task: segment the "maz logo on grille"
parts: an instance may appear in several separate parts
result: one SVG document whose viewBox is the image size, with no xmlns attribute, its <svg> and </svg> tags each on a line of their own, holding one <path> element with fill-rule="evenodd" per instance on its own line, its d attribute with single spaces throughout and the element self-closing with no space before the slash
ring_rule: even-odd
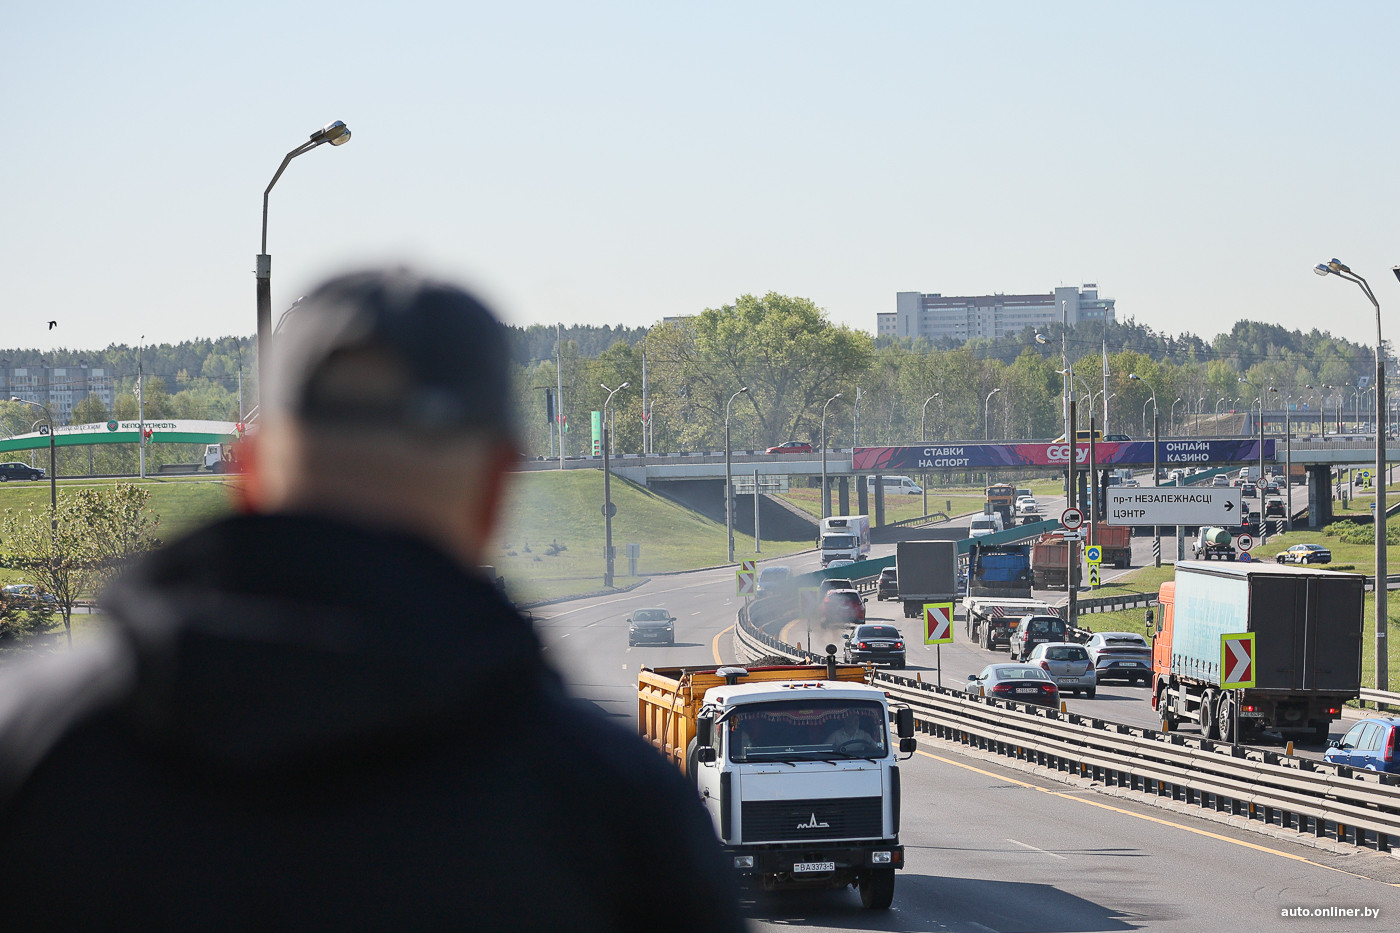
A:
<svg viewBox="0 0 1400 933">
<path fill-rule="evenodd" d="M 808 822 L 797 824 L 796 829 L 806 829 L 829 828 L 830 824 L 826 822 L 817 820 L 814 811 L 810 817 Z"/>
</svg>

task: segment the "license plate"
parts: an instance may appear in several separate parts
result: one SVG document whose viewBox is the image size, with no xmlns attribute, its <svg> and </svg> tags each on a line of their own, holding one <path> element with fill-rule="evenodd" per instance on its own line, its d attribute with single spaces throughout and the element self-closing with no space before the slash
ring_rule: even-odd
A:
<svg viewBox="0 0 1400 933">
<path fill-rule="evenodd" d="M 1037 689 L 1033 688 L 1019 688 L 1015 691 L 1017 695 L 1032 694 L 1036 694 L 1040 692 Z"/>
<path fill-rule="evenodd" d="M 1069 684 L 1078 683 L 1079 677 L 1061 677 L 1061 682 Z"/>
<path fill-rule="evenodd" d="M 1124 667 L 1137 667 L 1139 666 L 1138 662 L 1126 661 L 1119 661 L 1115 663 L 1115 667 L 1123 668 Z"/>
<path fill-rule="evenodd" d="M 794 863 L 793 869 L 794 873 L 815 872 L 830 872 L 835 870 L 835 865 L 834 861 L 826 861 L 822 862 L 802 862 Z"/>
</svg>

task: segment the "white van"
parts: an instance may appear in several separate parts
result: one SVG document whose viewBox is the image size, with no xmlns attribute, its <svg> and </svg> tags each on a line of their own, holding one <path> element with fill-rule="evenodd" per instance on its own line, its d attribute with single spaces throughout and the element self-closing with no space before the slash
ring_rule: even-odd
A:
<svg viewBox="0 0 1400 933">
<path fill-rule="evenodd" d="M 905 494 L 918 495 L 924 492 L 909 476 L 887 475 L 880 478 L 884 494 Z"/>
<path fill-rule="evenodd" d="M 972 517 L 970 524 L 969 537 L 973 538 L 993 534 L 1004 530 L 1004 525 L 1000 513 L 995 512 Z"/>
</svg>

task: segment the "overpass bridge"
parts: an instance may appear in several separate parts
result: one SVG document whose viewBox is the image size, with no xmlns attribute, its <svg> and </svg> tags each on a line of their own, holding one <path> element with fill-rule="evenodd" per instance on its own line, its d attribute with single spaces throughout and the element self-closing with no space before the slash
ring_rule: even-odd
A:
<svg viewBox="0 0 1400 933">
<path fill-rule="evenodd" d="M 1036 440 L 983 442 L 937 442 L 913 445 L 832 449 L 827 452 L 824 472 L 821 453 L 771 455 L 755 450 L 734 450 L 729 458 L 734 478 L 769 478 L 776 484 L 787 478 L 816 479 L 826 472 L 828 504 L 834 488 L 838 502 L 832 514 L 871 514 L 877 526 L 884 524 L 884 489 L 880 482 L 851 484 L 857 476 L 910 475 L 957 471 L 996 474 L 1006 471 L 1042 470 L 1063 474 L 1072 455 L 1081 470 L 1102 473 L 1115 468 L 1151 469 L 1154 461 L 1153 441 L 1096 442 L 1091 466 L 1089 446 Z M 1263 459 L 1266 465 L 1301 464 L 1308 472 L 1309 523 L 1330 523 L 1333 469 L 1374 464 L 1374 441 L 1348 439 L 1341 441 L 1264 438 Z M 714 486 L 714 495 L 722 507 L 725 452 L 712 451 L 655 454 L 618 454 L 609 458 L 612 472 L 640 485 L 662 487 L 669 483 L 705 483 Z M 1241 466 L 1260 463 L 1260 442 L 1257 436 L 1212 437 L 1180 436 L 1159 438 L 1155 455 L 1161 468 Z M 603 465 L 601 456 L 563 459 L 564 469 L 598 469 Z M 530 471 L 560 469 L 561 460 L 543 459 L 523 463 L 523 468 Z M 851 485 L 855 486 L 857 505 L 851 509 Z M 872 486 L 874 503 L 868 502 Z"/>
</svg>

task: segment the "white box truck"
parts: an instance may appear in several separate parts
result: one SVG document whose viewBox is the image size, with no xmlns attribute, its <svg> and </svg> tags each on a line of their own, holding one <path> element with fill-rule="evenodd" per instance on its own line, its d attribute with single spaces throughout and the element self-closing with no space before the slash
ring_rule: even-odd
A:
<svg viewBox="0 0 1400 933">
<path fill-rule="evenodd" d="M 821 562 L 824 567 L 834 560 L 847 559 L 854 561 L 863 560 L 870 552 L 870 525 L 868 516 L 863 515 L 832 516 L 822 520 L 820 530 L 820 542 Z"/>
</svg>

